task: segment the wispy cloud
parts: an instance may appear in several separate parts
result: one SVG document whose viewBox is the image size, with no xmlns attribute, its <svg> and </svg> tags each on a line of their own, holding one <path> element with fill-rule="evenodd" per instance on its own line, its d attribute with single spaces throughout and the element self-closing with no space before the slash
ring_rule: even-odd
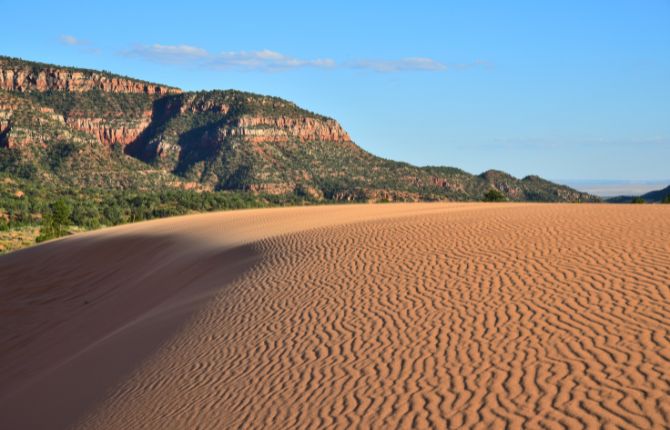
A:
<svg viewBox="0 0 670 430">
<path fill-rule="evenodd" d="M 77 38 L 75 36 L 69 35 L 62 35 L 59 37 L 59 41 L 63 44 L 73 46 L 85 46 L 90 44 L 90 42 L 86 40 Z"/>
<path fill-rule="evenodd" d="M 211 55 L 211 60 L 206 64 L 214 68 L 225 69 L 233 69 L 254 70 L 275 71 L 299 68 L 333 68 L 337 66 L 335 61 L 327 58 L 319 59 L 302 59 L 285 55 L 275 51 L 269 50 L 263 50 L 259 51 L 232 51 Z"/>
<path fill-rule="evenodd" d="M 444 71 L 448 69 L 447 65 L 430 58 L 422 57 L 411 57 L 398 60 L 374 60 L 366 59 L 349 62 L 347 65 L 352 68 L 365 69 L 381 72 L 419 71 Z"/>
<path fill-rule="evenodd" d="M 122 51 L 120 55 L 139 58 L 149 61 L 172 64 L 186 64 L 200 66 L 215 69 L 228 69 L 274 71 L 307 67 L 328 68 L 336 67 L 336 63 L 330 59 L 302 59 L 285 55 L 278 52 L 269 50 L 251 51 L 230 51 L 218 53 L 211 53 L 202 48 L 188 45 L 167 45 L 155 44 L 153 45 L 138 45 L 126 51 Z"/>
<path fill-rule="evenodd" d="M 354 69 L 386 73 L 415 71 L 436 72 L 442 72 L 453 69 L 457 70 L 475 67 L 491 67 L 490 63 L 483 61 L 477 61 L 470 63 L 444 63 L 428 57 L 410 57 L 398 59 L 359 59 L 348 61 L 338 62 L 330 58 L 299 58 L 268 49 L 253 51 L 228 51 L 213 53 L 201 48 L 189 45 L 139 45 L 119 53 L 124 56 L 139 58 L 149 61 L 167 64 L 182 64 L 218 70 L 233 70 L 275 72 L 304 68 L 327 69 Z"/>
<path fill-rule="evenodd" d="M 59 36 L 59 41 L 61 44 L 77 48 L 85 52 L 96 54 L 100 54 L 100 49 L 94 46 L 89 40 L 78 38 L 72 35 L 64 35 Z"/>
<path fill-rule="evenodd" d="M 366 69 L 386 73 L 391 72 L 416 71 L 441 72 L 451 70 L 461 70 L 479 67 L 488 68 L 493 67 L 492 63 L 480 59 L 470 63 L 443 63 L 427 57 L 409 57 L 398 60 L 369 60 L 371 59 L 358 60 L 346 63 L 346 66 L 351 68 Z"/>
<path fill-rule="evenodd" d="M 167 45 L 156 44 L 152 45 L 138 45 L 128 50 L 120 52 L 124 56 L 141 58 L 149 61 L 172 64 L 183 64 L 201 60 L 209 57 L 209 53 L 204 49 L 184 44 L 180 45 Z"/>
</svg>

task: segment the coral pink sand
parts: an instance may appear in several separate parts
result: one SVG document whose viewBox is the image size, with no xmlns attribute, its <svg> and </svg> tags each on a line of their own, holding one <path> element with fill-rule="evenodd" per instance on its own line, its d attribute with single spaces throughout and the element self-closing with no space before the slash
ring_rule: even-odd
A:
<svg viewBox="0 0 670 430">
<path fill-rule="evenodd" d="M 449 203 L 333 206 L 252 210 L 188 216 L 117 227 L 66 238 L 0 257 L 0 428 L 5 429 L 384 428 L 662 428 L 670 426 L 670 207 L 657 205 L 477 204 Z"/>
</svg>

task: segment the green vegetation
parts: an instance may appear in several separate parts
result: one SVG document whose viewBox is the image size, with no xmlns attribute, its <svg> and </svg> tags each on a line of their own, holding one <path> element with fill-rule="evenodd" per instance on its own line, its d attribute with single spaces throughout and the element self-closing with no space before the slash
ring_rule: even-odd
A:
<svg viewBox="0 0 670 430">
<path fill-rule="evenodd" d="M 323 120 L 330 119 L 327 117 L 304 109 L 291 102 L 278 97 L 261 95 L 253 93 L 235 90 L 213 90 L 211 91 L 202 91 L 192 92 L 171 96 L 174 99 L 179 100 L 179 105 L 188 105 L 201 107 L 206 106 L 210 107 L 210 111 L 217 111 L 216 107 L 225 105 L 229 106 L 229 111 L 226 113 L 233 117 L 244 115 L 263 115 L 275 117 L 285 116 L 286 117 L 296 117 L 305 116 Z"/>
<path fill-rule="evenodd" d="M 306 110 L 284 99 L 232 90 L 178 93 L 164 95 L 108 92 L 97 89 L 79 92 L 50 89 L 46 91 L 0 91 L 0 232 L 8 233 L 9 246 L 0 240 L 0 252 L 38 236 L 40 241 L 67 234 L 73 230 L 84 230 L 187 213 L 253 207 L 337 202 L 474 200 L 599 201 L 593 196 L 532 176 L 520 179 L 494 169 L 476 176 L 456 168 L 433 166 L 421 167 L 377 157 L 352 143 L 334 120 Z M 82 80 L 118 77 L 105 72 L 61 67 L 0 57 L 0 67 L 37 73 L 45 68 L 78 71 Z"/>
<path fill-rule="evenodd" d="M 65 118 L 82 116 L 84 117 L 105 118 L 109 121 L 135 120 L 142 117 L 143 112 L 151 111 L 154 96 L 140 93 L 110 93 L 95 89 L 90 91 L 82 92 L 51 91 L 39 92 L 31 92 L 27 95 L 34 103 L 51 108 L 57 113 L 62 114 Z"/>
<path fill-rule="evenodd" d="M 669 194 L 665 196 L 661 202 L 661 203 L 666 204 L 670 204 L 670 194 Z"/>
<path fill-rule="evenodd" d="M 172 188 L 158 191 L 87 189 L 71 189 L 59 191 L 53 187 L 36 185 L 31 181 L 0 177 L 0 231 L 13 232 L 14 237 L 19 232 L 37 228 L 40 232 L 36 239 L 39 242 L 69 234 L 72 229 L 81 230 L 89 230 L 102 227 L 192 213 L 235 209 L 310 204 L 316 201 L 308 196 L 300 197 L 294 194 L 280 195 L 266 195 L 237 191 L 202 192 Z M 0 251 L 12 249 L 0 243 Z"/>
<path fill-rule="evenodd" d="M 634 197 L 631 201 L 632 204 L 644 204 L 645 202 L 645 200 L 641 197 L 637 196 L 639 197 Z"/>
<path fill-rule="evenodd" d="M 55 91 L 4 94 L 21 107 L 22 116 L 14 112 L 10 136 L 17 138 L 25 131 L 33 142 L 25 148 L 12 150 L 0 148 L 0 170 L 24 178 L 47 178 L 60 182 L 63 186 L 153 190 L 182 181 L 198 183 L 207 189 L 251 191 L 284 194 L 309 189 L 326 200 L 345 201 L 378 200 L 378 194 L 394 200 L 481 200 L 488 189 L 494 187 L 508 190 L 515 200 L 552 201 L 597 201 L 595 197 L 531 176 L 520 180 L 502 172 L 491 171 L 475 176 L 456 168 L 444 167 L 419 167 L 374 156 L 350 142 L 317 140 L 305 142 L 290 134 L 284 139 L 251 142 L 236 129 L 243 118 L 252 117 L 263 121 L 246 127 L 248 132 L 288 133 L 285 129 L 268 125 L 275 119 L 282 123 L 291 118 L 298 124 L 327 128 L 337 126 L 331 119 L 309 112 L 283 99 L 230 90 L 166 95 L 157 99 L 149 95 L 108 93 L 95 90 L 78 93 Z M 41 111 L 42 105 L 67 118 L 86 118 L 107 129 L 129 129 L 146 123 L 147 112 L 152 111 L 151 122 L 133 143 L 126 147 L 114 142 L 109 146 L 103 146 L 91 135 L 77 130 Z"/>
<path fill-rule="evenodd" d="M 505 195 L 500 191 L 492 188 L 484 194 L 484 201 L 491 202 L 497 202 L 506 201 L 507 199 Z"/>
<path fill-rule="evenodd" d="M 40 233 L 36 240 L 38 243 L 47 240 L 60 237 L 65 235 L 70 224 L 72 211 L 72 207 L 68 202 L 63 199 L 60 199 L 49 205 L 49 209 L 43 216 L 42 227 Z"/>
</svg>

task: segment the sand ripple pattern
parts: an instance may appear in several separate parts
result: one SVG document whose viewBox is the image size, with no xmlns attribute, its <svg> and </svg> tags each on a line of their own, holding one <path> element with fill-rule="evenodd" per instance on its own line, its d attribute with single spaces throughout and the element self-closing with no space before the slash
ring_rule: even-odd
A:
<svg viewBox="0 0 670 430">
<path fill-rule="evenodd" d="M 670 427 L 670 211 L 666 208 L 599 205 L 473 205 L 467 210 L 451 210 L 451 205 L 427 205 L 410 215 L 357 222 L 354 217 L 346 224 L 314 228 L 259 240 L 253 245 L 263 257 L 258 264 L 220 292 L 211 303 L 80 423 L 81 428 L 263 428 L 286 429 L 358 428 L 643 429 Z"/>
</svg>

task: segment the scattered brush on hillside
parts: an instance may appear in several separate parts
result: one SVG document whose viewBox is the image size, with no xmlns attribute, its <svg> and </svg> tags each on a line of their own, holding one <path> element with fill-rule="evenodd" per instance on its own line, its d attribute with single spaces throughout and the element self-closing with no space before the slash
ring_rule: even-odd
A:
<svg viewBox="0 0 670 430">
<path fill-rule="evenodd" d="M 69 68 L 0 57 L 0 182 L 0 228 L 4 231 L 41 226 L 40 241 L 67 233 L 71 227 L 88 229 L 198 211 L 274 205 L 343 202 L 452 201 L 598 201 L 597 197 L 532 176 L 519 179 L 493 169 L 476 176 L 454 167 L 420 167 L 378 157 L 357 146 L 336 120 L 301 108 L 288 100 L 233 90 L 189 92 L 94 70 Z M 60 202 L 72 210 L 65 216 Z"/>
<path fill-rule="evenodd" d="M 69 234 L 73 230 L 78 231 L 191 213 L 250 208 L 313 204 L 318 202 L 308 196 L 298 196 L 294 194 L 280 195 L 264 195 L 238 191 L 221 191 L 215 192 L 178 189 L 169 189 L 153 191 L 87 189 L 61 191 L 51 186 L 37 186 L 33 182 L 4 176 L 0 178 L 0 232 L 17 232 L 39 228 L 38 242 Z M 7 246 L 3 247 L 0 242 L 0 252 L 9 250 Z M 13 236 L 7 233 L 6 237 Z"/>
</svg>

